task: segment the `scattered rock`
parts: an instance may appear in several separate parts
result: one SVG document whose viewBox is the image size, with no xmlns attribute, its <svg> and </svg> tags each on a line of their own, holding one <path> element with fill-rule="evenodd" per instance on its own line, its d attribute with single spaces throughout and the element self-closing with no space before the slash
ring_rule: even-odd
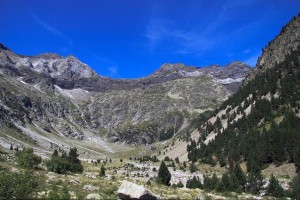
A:
<svg viewBox="0 0 300 200">
<path fill-rule="evenodd" d="M 138 185 L 128 181 L 124 180 L 121 185 L 117 192 L 118 197 L 123 200 L 129 199 L 150 200 L 156 200 L 160 198 L 148 190 L 147 190 L 142 186 Z"/>
<path fill-rule="evenodd" d="M 86 199 L 91 200 L 97 200 L 102 199 L 100 195 L 96 193 L 90 193 L 92 194 L 88 194 L 86 197 Z"/>
<path fill-rule="evenodd" d="M 69 183 L 71 183 L 75 185 L 77 185 L 81 182 L 77 179 L 73 178 L 72 177 L 69 181 Z"/>
<path fill-rule="evenodd" d="M 83 188 L 85 190 L 93 191 L 98 190 L 99 190 L 99 187 L 91 185 L 84 185 Z"/>
<path fill-rule="evenodd" d="M 96 179 L 97 178 L 95 174 L 89 173 L 84 173 L 84 177 L 85 176 L 92 179 Z"/>
<path fill-rule="evenodd" d="M 69 193 L 71 197 L 71 199 L 76 199 L 76 193 L 73 191 L 69 191 Z"/>
</svg>

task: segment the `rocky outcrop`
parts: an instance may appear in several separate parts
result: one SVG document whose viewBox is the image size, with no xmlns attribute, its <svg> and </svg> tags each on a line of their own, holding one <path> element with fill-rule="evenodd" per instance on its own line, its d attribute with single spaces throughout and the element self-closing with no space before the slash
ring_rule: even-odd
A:
<svg viewBox="0 0 300 200">
<path fill-rule="evenodd" d="M 300 44 L 300 14 L 297 15 L 299 16 L 294 17 L 288 24 L 284 26 L 276 38 L 269 42 L 263 50 L 262 54 L 259 58 L 255 68 L 254 72 L 247 77 L 247 82 L 253 78 L 256 74 L 264 72 L 267 68 L 272 68 L 277 64 L 283 61 L 286 57 L 288 55 L 294 50 L 296 50 Z"/>
<path fill-rule="evenodd" d="M 117 192 L 118 197 L 122 200 L 128 200 L 126 199 L 137 200 L 155 200 L 159 199 L 159 197 L 143 187 L 143 186 L 138 185 L 128 181 L 124 180 L 119 188 Z"/>
</svg>

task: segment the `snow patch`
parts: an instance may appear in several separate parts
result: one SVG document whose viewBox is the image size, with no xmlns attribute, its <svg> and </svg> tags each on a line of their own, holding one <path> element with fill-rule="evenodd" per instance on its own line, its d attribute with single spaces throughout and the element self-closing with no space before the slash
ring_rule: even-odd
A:
<svg viewBox="0 0 300 200">
<path fill-rule="evenodd" d="M 225 78 L 227 79 L 217 79 L 220 83 L 225 85 L 228 84 L 234 83 L 238 83 L 244 80 L 244 78 L 239 78 L 235 79 L 229 78 Z"/>
<path fill-rule="evenodd" d="M 198 71 L 191 72 L 183 71 L 184 70 L 178 72 L 181 76 L 186 77 L 197 77 L 203 75 L 203 73 Z"/>
</svg>

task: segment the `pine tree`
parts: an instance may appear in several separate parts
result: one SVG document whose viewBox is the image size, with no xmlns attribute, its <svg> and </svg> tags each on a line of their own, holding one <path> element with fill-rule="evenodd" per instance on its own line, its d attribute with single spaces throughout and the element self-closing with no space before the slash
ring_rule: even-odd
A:
<svg viewBox="0 0 300 200">
<path fill-rule="evenodd" d="M 270 181 L 270 182 L 267 189 L 267 194 L 271 196 L 278 197 L 283 197 L 284 195 L 284 191 L 283 189 L 276 178 L 272 175 Z"/>
<path fill-rule="evenodd" d="M 73 148 L 71 148 L 69 152 L 68 157 L 67 156 L 69 163 L 70 161 L 70 171 L 73 172 L 81 172 L 83 171 L 83 167 L 81 163 L 81 162 L 78 157 L 80 155 L 77 152 L 77 148 L 75 147 Z"/>
<path fill-rule="evenodd" d="M 191 163 L 190 168 L 190 172 L 192 173 L 197 171 L 198 170 L 194 163 Z"/>
<path fill-rule="evenodd" d="M 183 164 L 183 167 L 186 168 L 187 166 L 186 167 L 186 162 L 184 160 Z"/>
<path fill-rule="evenodd" d="M 263 178 L 260 172 L 260 171 L 258 172 L 250 172 L 247 177 L 247 183 L 246 190 L 251 193 L 256 194 L 258 194 L 262 188 L 262 187 L 264 184 Z"/>
<path fill-rule="evenodd" d="M 293 199 L 298 199 L 296 200 L 300 199 L 300 174 L 299 174 L 293 179 L 292 186 L 292 195 Z"/>
<path fill-rule="evenodd" d="M 55 149 L 52 155 L 52 158 L 57 157 L 58 157 L 58 151 Z"/>
<path fill-rule="evenodd" d="M 295 166 L 297 167 L 297 171 L 299 174 L 300 170 L 300 147 L 299 146 L 295 149 L 294 156 Z"/>
<path fill-rule="evenodd" d="M 238 163 L 235 167 L 233 172 L 237 179 L 238 183 L 238 184 L 241 188 L 242 190 L 244 189 L 247 182 L 245 173 L 242 170 L 239 164 Z"/>
<path fill-rule="evenodd" d="M 171 175 L 167 167 L 164 162 L 165 161 L 162 161 L 159 169 L 157 180 L 157 182 L 165 185 L 170 186 Z"/>
<path fill-rule="evenodd" d="M 104 166 L 105 165 L 101 165 L 100 171 L 99 174 L 100 178 L 101 177 L 105 176 L 105 170 L 106 170 Z"/>
<path fill-rule="evenodd" d="M 211 189 L 210 187 L 211 190 L 216 189 L 216 188 L 218 184 L 218 179 L 215 173 L 214 173 L 211 179 Z"/>
<path fill-rule="evenodd" d="M 194 188 L 201 188 L 202 186 L 201 181 L 197 178 L 195 177 L 197 176 L 193 176 L 193 178 L 187 181 L 186 186 L 186 187 L 191 189 Z"/>
</svg>

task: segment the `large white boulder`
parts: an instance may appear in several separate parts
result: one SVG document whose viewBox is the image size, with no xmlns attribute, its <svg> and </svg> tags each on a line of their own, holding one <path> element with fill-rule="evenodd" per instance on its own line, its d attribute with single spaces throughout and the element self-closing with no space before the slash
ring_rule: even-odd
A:
<svg viewBox="0 0 300 200">
<path fill-rule="evenodd" d="M 142 186 L 138 185 L 128 181 L 124 180 L 121 185 L 117 192 L 118 197 L 123 200 L 131 199 L 134 200 L 157 200 L 159 199 L 156 195 L 151 192 L 147 190 Z"/>
</svg>

